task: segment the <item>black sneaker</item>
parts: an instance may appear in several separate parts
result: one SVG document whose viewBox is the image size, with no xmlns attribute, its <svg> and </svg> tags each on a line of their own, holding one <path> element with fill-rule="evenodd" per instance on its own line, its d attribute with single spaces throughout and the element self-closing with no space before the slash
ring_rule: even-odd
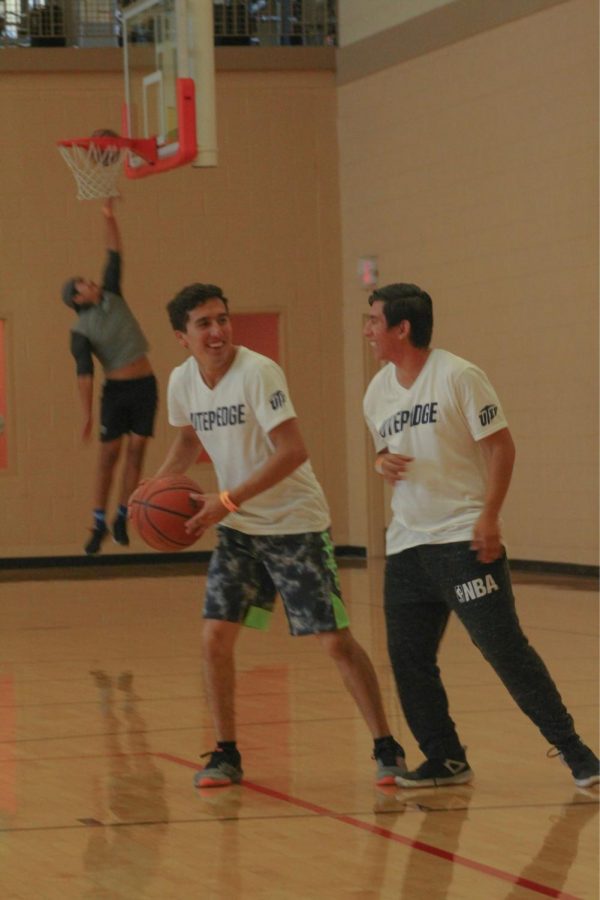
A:
<svg viewBox="0 0 600 900">
<path fill-rule="evenodd" d="M 199 788 L 220 787 L 241 782 L 243 775 L 243 771 L 241 767 L 241 757 L 239 752 L 227 752 L 218 748 L 213 751 L 201 755 L 201 758 L 209 756 L 210 758 L 206 766 L 194 775 L 194 785 Z"/>
<path fill-rule="evenodd" d="M 127 522 L 125 517 L 119 515 L 114 521 L 112 525 L 112 534 L 114 541 L 118 544 L 125 546 L 129 546 L 129 539 L 127 529 Z"/>
<path fill-rule="evenodd" d="M 559 756 L 562 762 L 570 768 L 576 785 L 580 787 L 590 787 L 600 782 L 600 762 L 592 750 L 580 741 L 576 741 L 572 747 L 564 747 L 562 751 L 557 748 L 548 751 L 548 756 Z"/>
<path fill-rule="evenodd" d="M 376 762 L 376 784 L 380 786 L 389 785 L 394 785 L 396 776 L 400 776 L 407 772 L 407 766 L 405 760 L 405 753 L 401 745 L 391 736 L 374 751 L 372 757 Z"/>
<path fill-rule="evenodd" d="M 447 785 L 469 783 L 475 775 L 465 760 L 437 759 L 429 759 L 424 762 L 414 771 L 407 772 L 403 775 L 396 777 L 395 781 L 398 786 L 408 788 L 433 787 Z"/>
<path fill-rule="evenodd" d="M 88 555 L 93 555 L 98 553 L 104 540 L 108 534 L 108 529 L 105 527 L 96 527 L 90 530 L 92 533 L 90 538 L 86 544 L 85 543 L 84 552 Z"/>
</svg>

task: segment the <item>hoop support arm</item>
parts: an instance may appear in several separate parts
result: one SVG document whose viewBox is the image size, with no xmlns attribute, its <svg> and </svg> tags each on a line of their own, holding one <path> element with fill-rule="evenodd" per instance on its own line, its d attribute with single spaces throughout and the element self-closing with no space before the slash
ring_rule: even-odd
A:
<svg viewBox="0 0 600 900">
<path fill-rule="evenodd" d="M 172 169 L 192 162 L 197 154 L 196 122 L 195 117 L 195 89 L 194 80 L 190 78 L 178 78 L 176 86 L 176 98 L 179 127 L 179 137 L 177 149 L 174 153 L 167 156 L 161 157 L 157 154 L 154 161 L 150 161 L 133 147 L 133 151 L 145 160 L 145 164 L 139 165 L 132 165 L 128 157 L 125 161 L 125 173 L 128 178 L 135 179 L 144 177 Z M 128 131 L 128 111 L 125 104 L 123 111 L 123 119 L 122 128 L 125 135 Z M 157 150 L 155 137 L 153 139 L 154 145 Z"/>
</svg>

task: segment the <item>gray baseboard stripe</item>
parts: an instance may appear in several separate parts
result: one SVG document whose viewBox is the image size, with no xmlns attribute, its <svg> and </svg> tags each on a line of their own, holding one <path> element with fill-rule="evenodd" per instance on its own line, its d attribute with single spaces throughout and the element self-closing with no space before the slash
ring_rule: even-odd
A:
<svg viewBox="0 0 600 900">
<path fill-rule="evenodd" d="M 579 577 L 597 579 L 600 577 L 600 567 L 595 565 L 589 565 L 543 561 L 513 559 L 509 560 L 511 571 L 526 573 L 549 575 L 559 575 L 571 577 Z"/>
<path fill-rule="evenodd" d="M 47 557 L 24 557 L 0 558 L 0 580 L 2 572 L 19 572 L 47 570 L 47 577 L 51 577 L 51 570 L 57 570 L 57 578 L 68 577 L 68 571 L 117 568 L 123 569 L 135 566 L 151 567 L 165 565 L 180 567 L 207 565 L 212 551 L 186 551 L 178 553 L 133 553 L 107 554 L 89 557 L 84 555 Z M 600 566 L 535 560 L 510 559 L 510 567 L 513 572 L 598 579 L 600 575 Z M 342 562 L 349 564 L 353 562 L 364 563 L 368 558 L 365 546 L 349 545 L 337 545 L 335 549 L 336 557 Z"/>
<path fill-rule="evenodd" d="M 189 565 L 206 564 L 210 559 L 211 551 L 185 551 L 169 553 L 135 553 L 101 554 L 93 556 L 78 555 L 74 556 L 22 557 L 0 558 L 0 578 L 2 571 L 50 570 L 55 569 L 65 570 L 74 569 L 124 567 L 136 566 L 177 565 L 185 566 Z M 366 560 L 367 555 L 365 547 L 346 545 L 335 546 L 336 558 Z"/>
</svg>

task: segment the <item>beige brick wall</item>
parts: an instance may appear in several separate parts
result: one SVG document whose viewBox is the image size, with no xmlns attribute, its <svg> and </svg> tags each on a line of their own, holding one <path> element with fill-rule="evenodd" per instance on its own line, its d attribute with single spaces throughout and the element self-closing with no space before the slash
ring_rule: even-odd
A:
<svg viewBox="0 0 600 900">
<path fill-rule="evenodd" d="M 147 471 L 157 467 L 173 434 L 166 421 L 165 393 L 169 370 L 184 359 L 169 327 L 164 305 L 178 289 L 193 280 L 221 284 L 231 299 L 233 311 L 281 311 L 283 324 L 285 368 L 315 469 L 326 489 L 332 509 L 337 542 L 347 543 L 346 489 L 341 321 L 339 212 L 334 74 L 330 72 L 226 72 L 217 76 L 220 165 L 217 169 L 183 169 L 154 178 L 124 182 L 119 214 L 125 249 L 124 293 L 148 334 L 162 395 L 156 439 L 150 444 Z M 0 557 L 80 554 L 86 529 L 91 522 L 92 481 L 98 444 L 83 447 L 79 440 L 80 416 L 73 362 L 67 346 L 72 315 L 59 300 L 59 286 L 68 275 L 78 273 L 98 278 L 103 257 L 100 204 L 76 200 L 74 181 L 54 146 L 56 139 L 88 133 L 96 127 L 118 127 L 122 92 L 121 71 L 108 72 L 4 72 L 0 84 L 0 114 L 5 124 L 0 179 L 0 229 L 3 257 L 0 315 L 9 325 L 9 470 L 0 473 Z M 208 466 L 193 474 L 205 485 L 212 484 Z M 212 532 L 198 547 L 212 546 Z M 131 549 L 144 550 L 139 541 Z"/>
<path fill-rule="evenodd" d="M 181 171 L 125 185 L 120 215 L 126 250 L 125 293 L 150 338 L 163 401 L 147 470 L 159 463 L 171 438 L 163 399 L 168 372 L 182 358 L 166 322 L 164 303 L 191 279 L 221 282 L 237 310 L 282 312 L 285 366 L 313 461 L 331 502 L 336 542 L 375 546 L 384 523 L 383 502 L 368 469 L 369 448 L 360 410 L 363 391 L 371 366 L 360 332 L 367 297 L 356 284 L 356 261 L 361 254 L 378 254 L 382 281 L 417 280 L 433 294 L 436 305 L 435 343 L 474 360 L 488 372 L 502 397 L 518 446 L 517 468 L 506 512 L 506 532 L 512 557 L 581 563 L 597 562 L 597 326 L 596 5 L 590 0 L 572 0 L 338 87 L 330 71 L 218 71 L 219 168 Z M 101 258 L 101 222 L 97 204 L 77 202 L 72 179 L 54 147 L 57 138 L 119 123 L 122 72 L 90 55 L 104 72 L 29 71 L 26 57 L 16 50 L 20 71 L 3 71 L 0 81 L 0 113 L 4 122 L 0 222 L 4 259 L 0 311 L 8 326 L 10 469 L 0 473 L 0 556 L 78 554 L 89 519 L 96 445 L 83 449 L 79 441 L 79 408 L 68 338 L 70 314 L 58 300 L 58 285 L 73 271 L 98 276 Z M 194 473 L 207 487 L 212 483 L 208 468 Z"/>
<path fill-rule="evenodd" d="M 597 74 L 597 11 L 592 0 L 573 0 L 339 87 L 338 95 L 344 277 L 344 320 L 349 460 L 351 541 L 367 542 L 365 463 L 366 445 L 360 408 L 363 385 L 367 377 L 360 330 L 367 297 L 357 285 L 356 266 L 360 255 L 378 254 L 381 282 L 416 281 L 433 294 L 436 317 L 434 343 L 475 361 L 489 374 L 501 397 L 517 444 L 517 465 L 506 513 L 506 535 L 512 557 L 589 564 L 597 563 Z"/>
</svg>

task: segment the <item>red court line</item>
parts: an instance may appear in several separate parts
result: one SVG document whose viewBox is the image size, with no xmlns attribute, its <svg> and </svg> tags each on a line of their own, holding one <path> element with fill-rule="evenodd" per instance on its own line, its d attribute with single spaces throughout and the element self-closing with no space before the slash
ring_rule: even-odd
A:
<svg viewBox="0 0 600 900">
<path fill-rule="evenodd" d="M 307 810 L 321 816 L 331 818 L 343 823 L 403 845 L 415 850 L 431 855 L 511 884 L 523 887 L 542 895 L 560 900 L 579 900 L 581 899 L 548 886 L 442 849 L 438 847 L 397 834 L 383 827 L 364 822 L 351 816 L 341 814 L 308 801 L 297 798 L 265 786 L 253 783 L 243 779 L 242 786 L 253 791 Z M 199 768 L 197 763 L 167 753 L 153 752 L 152 755 L 193 769 Z"/>
</svg>

